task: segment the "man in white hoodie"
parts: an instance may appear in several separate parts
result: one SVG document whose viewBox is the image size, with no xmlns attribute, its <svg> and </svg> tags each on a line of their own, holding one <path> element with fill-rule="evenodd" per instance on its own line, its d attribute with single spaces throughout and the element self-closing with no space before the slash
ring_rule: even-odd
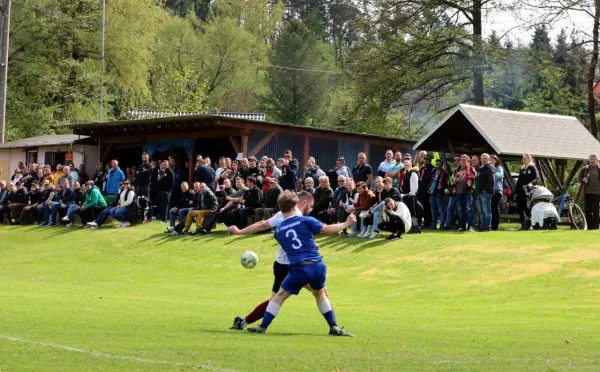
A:
<svg viewBox="0 0 600 372">
<path fill-rule="evenodd" d="M 88 223 L 93 230 L 97 229 L 111 216 L 116 220 L 120 222 L 119 228 L 123 228 L 131 226 L 130 220 L 134 214 L 135 202 L 134 204 L 135 196 L 135 189 L 130 184 L 129 180 L 125 179 L 121 185 L 120 191 L 112 206 L 105 209 L 95 221 Z"/>
</svg>

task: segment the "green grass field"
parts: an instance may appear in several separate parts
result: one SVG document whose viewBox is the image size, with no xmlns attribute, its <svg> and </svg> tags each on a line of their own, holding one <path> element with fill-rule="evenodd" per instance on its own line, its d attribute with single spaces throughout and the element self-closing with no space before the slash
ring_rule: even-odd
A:
<svg viewBox="0 0 600 372">
<path fill-rule="evenodd" d="M 209 236 L 167 238 L 158 223 L 122 230 L 105 228 L 95 231 L 74 229 L 0 226 L 0 371 L 180 370 L 295 371 L 500 370 L 600 370 L 600 245 L 598 232 L 504 232 L 481 234 L 427 233 L 391 243 L 334 237 L 318 238 L 329 270 L 328 291 L 340 324 L 358 336 L 354 338 L 327 337 L 328 328 L 307 291 L 287 302 L 265 336 L 228 330 L 234 316 L 244 315 L 269 296 L 276 245 L 271 235 L 235 238 L 221 231 Z M 239 254 L 248 249 L 258 252 L 260 266 L 248 271 L 239 264 Z"/>
</svg>

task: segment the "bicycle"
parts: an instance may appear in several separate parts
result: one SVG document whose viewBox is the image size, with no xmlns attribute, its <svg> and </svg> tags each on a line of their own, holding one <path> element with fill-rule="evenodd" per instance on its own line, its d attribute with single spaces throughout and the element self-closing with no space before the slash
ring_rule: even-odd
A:
<svg viewBox="0 0 600 372">
<path fill-rule="evenodd" d="M 560 195 L 552 200 L 553 205 L 558 205 L 557 211 L 559 216 L 562 216 L 562 213 L 566 206 L 567 214 L 571 222 L 571 228 L 578 230 L 587 230 L 587 223 L 585 215 L 580 207 L 575 202 L 571 196 L 568 191 L 569 187 L 573 187 L 575 183 L 570 184 L 570 185 L 557 188 L 554 193 Z"/>
</svg>

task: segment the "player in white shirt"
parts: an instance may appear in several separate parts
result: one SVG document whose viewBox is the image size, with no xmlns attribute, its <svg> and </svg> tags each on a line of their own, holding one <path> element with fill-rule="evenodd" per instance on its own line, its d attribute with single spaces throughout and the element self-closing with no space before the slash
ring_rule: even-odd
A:
<svg viewBox="0 0 600 372">
<path fill-rule="evenodd" d="M 245 317 L 237 316 L 234 320 L 233 324 L 229 329 L 243 330 L 249 324 L 256 322 L 262 318 L 270 301 L 279 290 L 281 284 L 287 275 L 289 262 L 287 255 L 280 245 L 278 251 L 276 260 L 273 265 L 274 283 L 273 281 L 272 292 L 270 298 L 260 304 L 250 313 Z M 258 222 L 241 230 L 234 226 L 229 226 L 228 231 L 235 235 L 245 235 L 259 232 L 276 227 L 284 220 L 283 213 L 279 212 L 268 220 Z M 311 207 L 309 202 L 313 197 L 306 192 L 300 192 L 298 196 L 300 200 L 296 208 L 296 216 L 309 215 Z"/>
</svg>

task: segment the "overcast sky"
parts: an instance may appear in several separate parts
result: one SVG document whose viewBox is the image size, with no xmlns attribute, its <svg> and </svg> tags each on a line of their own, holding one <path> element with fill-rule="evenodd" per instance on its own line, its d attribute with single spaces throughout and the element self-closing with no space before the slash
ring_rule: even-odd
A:
<svg viewBox="0 0 600 372">
<path fill-rule="evenodd" d="M 484 31 L 487 36 L 493 31 L 491 30 L 496 30 L 499 36 L 512 29 L 509 33 L 510 37 L 515 45 L 519 41 L 523 44 L 530 43 L 533 30 L 530 25 L 538 19 L 540 15 L 531 12 L 522 11 L 516 14 L 509 11 L 492 11 L 487 16 L 484 22 Z M 580 12 L 571 12 L 568 16 L 555 23 L 549 30 L 553 44 L 562 27 L 565 28 L 569 36 L 573 29 L 590 33 L 593 25 L 593 19 L 587 14 Z"/>
</svg>

